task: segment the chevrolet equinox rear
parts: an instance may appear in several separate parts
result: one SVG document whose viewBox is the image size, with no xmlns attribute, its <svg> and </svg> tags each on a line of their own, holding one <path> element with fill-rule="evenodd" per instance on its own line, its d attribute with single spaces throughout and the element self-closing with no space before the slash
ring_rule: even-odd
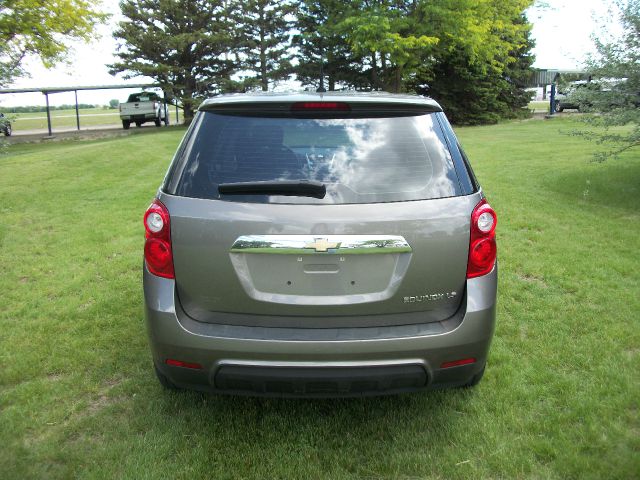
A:
<svg viewBox="0 0 640 480">
<path fill-rule="evenodd" d="M 157 196 L 145 214 L 144 281 L 145 311 L 156 374 L 164 387 L 197 389 L 222 393 L 288 396 L 353 396 L 475 385 L 483 375 L 495 322 L 497 275 L 495 232 L 497 218 L 478 185 L 465 156 L 439 104 L 423 97 L 382 94 L 308 94 L 258 94 L 220 96 L 203 103 L 180 145 Z"/>
</svg>

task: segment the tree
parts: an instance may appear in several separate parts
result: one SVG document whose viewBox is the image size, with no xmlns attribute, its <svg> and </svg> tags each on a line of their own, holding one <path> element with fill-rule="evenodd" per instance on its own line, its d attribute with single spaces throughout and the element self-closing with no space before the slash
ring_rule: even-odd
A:
<svg viewBox="0 0 640 480">
<path fill-rule="evenodd" d="M 297 79 L 304 85 L 320 86 L 320 76 L 321 70 L 326 77 L 328 90 L 333 91 L 339 86 L 343 86 L 363 89 L 372 88 L 368 73 L 363 67 L 365 61 L 361 55 L 356 55 L 335 26 L 346 17 L 348 4 L 340 0 L 312 0 L 301 2 L 298 9 L 296 24 L 297 33 L 293 36 L 292 43 L 297 49 L 297 64 L 294 68 Z"/>
<path fill-rule="evenodd" d="M 255 78 L 263 91 L 267 91 L 271 82 L 287 79 L 291 73 L 289 45 L 291 26 L 290 15 L 294 14 L 295 6 L 290 0 L 248 0 L 242 3 L 241 13 L 237 15 L 240 27 L 241 36 L 240 43 L 242 45 L 240 50 L 244 58 L 243 63 L 246 69 L 256 73 Z"/>
<path fill-rule="evenodd" d="M 344 34 L 353 52 L 367 59 L 371 73 L 371 82 L 374 89 L 382 88 L 397 93 L 403 91 L 404 81 L 422 64 L 422 59 L 428 55 L 439 41 L 439 37 L 426 33 L 420 24 L 421 17 L 420 13 L 421 1 L 366 0 L 361 2 L 352 2 L 351 9 L 338 25 L 338 31 Z"/>
<path fill-rule="evenodd" d="M 492 1 L 494 8 L 488 8 L 487 2 L 474 16 L 476 25 L 490 25 L 485 34 L 475 38 L 446 39 L 441 45 L 431 68 L 417 77 L 417 82 L 428 85 L 426 92 L 445 107 L 449 118 L 453 123 L 470 125 L 492 123 L 504 118 L 515 118 L 528 112 L 524 109 L 529 101 L 529 94 L 524 90 L 534 58 L 530 52 L 533 47 L 533 42 L 530 37 L 530 25 L 522 12 L 526 2 Z M 478 49 L 479 41 L 484 47 Z"/>
<path fill-rule="evenodd" d="M 119 23 L 119 27 L 114 33 L 114 37 L 120 41 L 117 54 L 119 61 L 109 66 L 112 74 L 126 72 L 126 78 L 143 75 L 154 78 L 171 98 L 175 98 L 183 105 L 185 122 L 189 122 L 200 101 L 209 94 L 226 90 L 232 83 L 231 76 L 238 67 L 238 61 L 231 53 L 235 47 L 230 13 L 235 6 L 234 2 L 226 0 L 122 0 L 120 4 L 125 20 Z"/>
<path fill-rule="evenodd" d="M 0 4 L 0 36 L 3 40 L 0 44 L 0 86 L 5 86 L 18 77 L 28 75 L 23 69 L 23 61 L 30 56 L 37 56 L 48 69 L 57 63 L 66 59 L 70 47 L 65 42 L 69 40 L 81 40 L 88 41 L 95 37 L 94 28 L 98 23 L 104 22 L 108 16 L 98 10 L 100 3 L 83 0 L 3 0 Z"/>
<path fill-rule="evenodd" d="M 309 84 L 318 76 L 320 51 L 325 53 L 325 68 L 331 90 L 336 82 L 363 89 L 428 93 L 443 103 L 451 117 L 458 123 L 486 123 L 517 115 L 529 101 L 523 87 L 533 59 L 530 53 L 533 43 L 530 38 L 530 25 L 522 14 L 533 0 L 353 0 L 339 2 L 334 0 L 302 1 L 296 27 L 301 33 L 293 38 L 300 51 L 296 72 L 302 83 Z M 349 47 L 340 51 L 340 45 Z"/>
<path fill-rule="evenodd" d="M 297 27 L 301 34 L 294 37 L 294 42 L 300 47 L 299 65 L 295 72 L 303 82 L 315 84 L 320 72 L 320 57 L 325 58 L 323 69 L 329 78 L 329 89 L 332 90 L 337 82 L 360 89 L 385 90 L 399 92 L 404 90 L 406 78 L 410 76 L 420 64 L 422 57 L 427 55 L 431 47 L 438 42 L 438 38 L 423 34 L 416 22 L 420 18 L 415 14 L 419 1 L 364 0 L 336 1 L 332 0 L 302 1 Z"/>
<path fill-rule="evenodd" d="M 119 104 L 119 100 L 117 99 L 111 99 L 109 102 L 109 108 L 114 109 L 118 108 Z"/>
<path fill-rule="evenodd" d="M 640 0 L 617 0 L 611 18 L 618 18 L 622 31 L 620 38 L 595 39 L 596 53 L 588 62 L 587 66 L 592 76 L 593 88 L 583 88 L 576 92 L 576 98 L 581 107 L 581 111 L 591 112 L 594 114 L 585 116 L 584 120 L 591 125 L 605 128 L 602 133 L 592 131 L 575 133 L 597 142 L 611 145 L 611 150 L 595 153 L 595 160 L 602 161 L 615 156 L 631 148 L 640 146 Z M 611 130 L 611 127 L 627 126 L 626 129 Z"/>
</svg>

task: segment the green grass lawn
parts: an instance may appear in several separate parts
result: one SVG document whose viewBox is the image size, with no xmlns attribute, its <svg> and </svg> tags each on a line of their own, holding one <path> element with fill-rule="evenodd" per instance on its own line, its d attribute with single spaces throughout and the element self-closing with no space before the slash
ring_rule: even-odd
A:
<svg viewBox="0 0 640 480">
<path fill-rule="evenodd" d="M 532 110 L 536 112 L 548 112 L 549 110 L 549 102 L 550 101 L 547 100 L 543 101 L 531 101 L 528 106 L 529 110 Z"/>
<path fill-rule="evenodd" d="M 99 108 L 91 109 L 79 109 L 81 127 L 100 125 L 117 125 L 121 123 L 118 110 L 105 109 Z M 30 113 L 8 114 L 13 117 L 12 123 L 13 131 L 18 132 L 29 130 L 47 130 L 47 125 L 46 112 L 34 112 Z M 54 130 L 57 128 L 76 127 L 76 113 L 74 109 L 67 110 L 51 110 L 51 123 Z"/>
<path fill-rule="evenodd" d="M 80 108 L 79 111 L 80 115 L 111 114 L 118 113 L 118 109 L 110 109 L 99 107 L 93 108 Z M 24 113 L 4 113 L 7 115 L 12 115 L 19 119 L 29 119 L 42 117 L 46 117 L 46 112 L 26 112 Z M 56 109 L 51 109 L 50 112 L 52 116 L 73 116 L 75 119 L 75 109 L 64 109 L 60 110 Z"/>
<path fill-rule="evenodd" d="M 79 112 L 81 128 L 99 125 L 121 125 L 118 109 L 90 108 L 92 109 L 80 109 Z M 17 133 L 28 130 L 47 130 L 47 124 L 46 112 L 33 112 L 31 113 L 6 114 L 11 118 L 13 130 Z M 51 121 L 53 130 L 63 128 L 76 127 L 76 114 L 75 109 L 70 109 L 66 110 L 51 110 Z M 169 106 L 169 114 L 171 122 L 175 122 L 175 107 Z M 180 108 L 179 113 L 181 119 L 182 117 L 182 112 Z"/>
<path fill-rule="evenodd" d="M 282 400 L 223 397 L 162 390 L 153 375 L 142 312 L 141 270 L 143 237 L 142 214 L 156 191 L 184 130 L 169 130 L 90 142 L 14 145 L 0 159 L 0 465 L 2 479 L 45 478 L 329 478 L 333 479 L 484 478 L 638 478 L 640 463 L 640 153 L 637 149 L 602 164 L 590 163 L 593 144 L 558 133 L 573 126 L 564 118 L 457 129 L 492 206 L 497 210 L 500 271 L 498 323 L 486 374 L 478 388 L 378 398 L 338 400 Z"/>
</svg>

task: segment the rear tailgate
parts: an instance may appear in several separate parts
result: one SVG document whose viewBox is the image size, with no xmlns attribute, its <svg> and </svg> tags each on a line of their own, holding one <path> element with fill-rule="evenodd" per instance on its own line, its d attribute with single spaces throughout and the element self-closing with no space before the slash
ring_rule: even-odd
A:
<svg viewBox="0 0 640 480">
<path fill-rule="evenodd" d="M 121 104 L 120 115 L 123 116 L 137 116 L 151 114 L 155 114 L 155 102 L 151 101 L 145 102 L 129 102 Z"/>
<path fill-rule="evenodd" d="M 481 194 L 423 201 L 357 205 L 319 205 L 253 204 L 189 198 L 161 194 L 160 199 L 170 211 L 177 294 L 186 313 L 197 320 L 215 322 L 217 311 L 251 315 L 309 317 L 304 325 L 291 321 L 294 326 L 321 327 L 328 324 L 322 317 L 392 314 L 424 312 L 421 316 L 387 318 L 386 323 L 412 323 L 443 320 L 454 314 L 460 305 L 465 287 L 471 213 Z"/>
</svg>

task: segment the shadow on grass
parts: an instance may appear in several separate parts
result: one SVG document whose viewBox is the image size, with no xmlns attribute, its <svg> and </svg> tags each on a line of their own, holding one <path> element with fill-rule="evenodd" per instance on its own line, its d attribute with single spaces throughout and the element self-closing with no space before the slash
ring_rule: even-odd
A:
<svg viewBox="0 0 640 480">
<path fill-rule="evenodd" d="M 123 474 L 144 469 L 152 476 L 156 473 L 171 478 L 188 478 L 180 475 L 186 471 L 198 475 L 220 474 L 217 478 L 398 478 L 398 471 L 408 475 L 425 474 L 444 462 L 454 469 L 463 454 L 452 449 L 452 445 L 467 445 L 470 431 L 484 438 L 487 426 L 479 423 L 475 415 L 468 415 L 469 409 L 476 410 L 483 397 L 479 390 L 438 391 L 382 397 L 346 399 L 274 399 L 210 395 L 193 392 L 170 392 L 146 382 L 127 409 L 110 417 L 112 421 L 82 428 L 89 438 L 106 436 L 115 439 L 125 435 L 131 439 L 128 446 L 117 447 L 110 455 L 124 459 L 118 471 Z M 124 455 L 130 447 L 134 455 Z M 431 462 L 438 457 L 439 463 Z"/>
<path fill-rule="evenodd" d="M 425 446 L 432 444 L 445 446 L 456 440 L 457 422 L 465 417 L 461 411 L 476 395 L 474 390 L 444 390 L 391 396 L 338 399 L 280 399 L 210 395 L 191 392 L 157 392 L 161 416 L 168 422 L 154 427 L 176 434 L 196 437 L 224 439 L 224 449 L 231 453 L 249 447 L 254 455 L 267 457 L 293 450 L 309 452 L 317 448 L 323 449 L 322 456 L 342 458 L 347 451 L 373 464 L 388 453 L 414 448 L 418 444 Z"/>
<path fill-rule="evenodd" d="M 587 204 L 615 208 L 633 212 L 637 212 L 637 205 L 640 198 L 640 156 L 637 151 L 632 154 L 625 155 L 617 159 L 611 159 L 603 163 L 588 163 L 568 173 L 562 174 L 551 172 L 544 181 L 544 185 L 553 191 Z"/>
</svg>

